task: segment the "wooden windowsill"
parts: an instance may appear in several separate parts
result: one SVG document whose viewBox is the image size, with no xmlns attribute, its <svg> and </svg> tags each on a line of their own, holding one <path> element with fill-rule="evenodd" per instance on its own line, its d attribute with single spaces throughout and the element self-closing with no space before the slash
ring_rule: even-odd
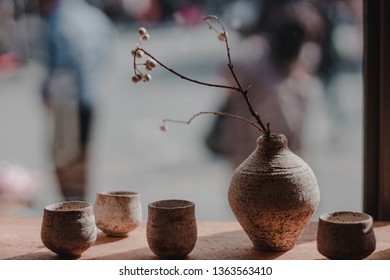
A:
<svg viewBox="0 0 390 280">
<path fill-rule="evenodd" d="M 230 259 L 234 260 L 245 259 L 288 259 L 293 260 L 326 259 L 316 249 L 316 237 L 317 223 L 311 223 L 300 238 L 297 244 L 292 250 L 284 252 L 263 252 L 254 249 L 251 242 L 237 222 L 222 222 L 198 221 L 198 239 L 194 250 L 189 254 L 188 259 L 196 259 L 205 260 L 212 259 L 225 260 Z M 60 257 L 46 248 L 40 239 L 41 219 L 37 218 L 20 218 L 0 217 L 0 259 L 33 260 L 60 259 Z M 141 226 L 132 232 L 126 237 L 107 237 L 99 229 L 96 243 L 82 255 L 79 259 L 127 260 L 131 259 L 146 260 L 159 259 L 149 249 L 146 239 L 146 225 L 144 221 Z M 376 222 L 374 229 L 377 241 L 376 251 L 366 259 L 390 259 L 390 222 Z"/>
</svg>

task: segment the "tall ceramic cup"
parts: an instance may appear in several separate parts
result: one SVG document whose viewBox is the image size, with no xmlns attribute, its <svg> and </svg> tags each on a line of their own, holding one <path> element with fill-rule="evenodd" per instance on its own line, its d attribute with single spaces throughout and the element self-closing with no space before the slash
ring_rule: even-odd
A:
<svg viewBox="0 0 390 280">
<path fill-rule="evenodd" d="M 192 251 L 196 243 L 197 237 L 197 227 L 195 215 L 195 205 L 193 202 L 184 200 L 162 200 L 148 204 L 148 210 L 147 233 L 147 239 L 149 246 L 153 253 L 162 258 L 184 258 Z"/>
<path fill-rule="evenodd" d="M 82 201 L 73 201 L 69 202 L 63 202 L 50 205 L 44 208 L 44 211 L 41 230 L 41 238 L 44 245 L 52 251 L 60 255 L 69 256 L 80 256 L 85 251 L 93 245 L 96 240 L 97 234 L 92 204 Z"/>
<path fill-rule="evenodd" d="M 141 199 L 139 193 L 127 191 L 114 191 L 112 192 L 101 192 L 96 194 L 96 198 L 94 206 L 94 211 L 97 227 L 103 231 L 106 235 L 113 236 L 125 236 L 131 231 L 138 227 L 142 219 Z"/>
<path fill-rule="evenodd" d="M 319 220 L 317 236 L 317 247 L 319 252 L 326 257 L 330 259 L 363 259 L 370 255 L 376 249 L 376 240 L 373 228 L 373 221 L 372 217 L 364 213 L 348 211 L 341 211 L 337 212 L 329 213 L 320 216 Z"/>
</svg>

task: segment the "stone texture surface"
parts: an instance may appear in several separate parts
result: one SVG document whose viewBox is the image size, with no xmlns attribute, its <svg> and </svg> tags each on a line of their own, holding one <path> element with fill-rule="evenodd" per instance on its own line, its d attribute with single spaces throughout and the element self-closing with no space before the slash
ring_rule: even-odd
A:
<svg viewBox="0 0 390 280">
<path fill-rule="evenodd" d="M 345 211 L 340 211 L 321 215 L 319 221 L 317 236 L 317 247 L 319 252 L 330 259 L 362 259 L 367 257 L 375 250 L 376 240 L 373 228 L 373 221 L 372 217 L 364 213 Z"/>
<path fill-rule="evenodd" d="M 126 191 L 112 191 L 110 192 L 103 192 L 97 193 L 94 205 L 94 213 L 97 227 L 108 235 L 117 236 L 125 236 L 131 231 L 138 227 L 142 219 L 141 197 L 139 193 Z"/>
<path fill-rule="evenodd" d="M 197 240 L 197 227 L 195 215 L 195 204 L 192 202 L 184 200 L 164 200 L 148 204 L 148 217 L 146 233 L 148 244 L 151 250 L 158 256 L 164 258 L 185 258 L 193 249 Z"/>
<path fill-rule="evenodd" d="M 57 254 L 65 256 L 79 256 L 93 245 L 96 240 L 97 234 L 96 226 L 92 206 L 92 204 L 85 202 L 62 202 L 45 207 L 44 212 L 41 229 L 41 240 L 46 247 Z"/>
<path fill-rule="evenodd" d="M 261 136 L 258 140 L 256 149 L 235 171 L 231 181 L 228 195 L 229 203 L 237 219 L 251 240 L 255 247 L 261 250 L 282 251 L 293 248 L 299 236 L 309 222 L 319 204 L 320 196 L 317 180 L 311 168 L 299 157 L 289 150 L 286 137 L 281 134 L 273 134 L 268 138 Z"/>
</svg>

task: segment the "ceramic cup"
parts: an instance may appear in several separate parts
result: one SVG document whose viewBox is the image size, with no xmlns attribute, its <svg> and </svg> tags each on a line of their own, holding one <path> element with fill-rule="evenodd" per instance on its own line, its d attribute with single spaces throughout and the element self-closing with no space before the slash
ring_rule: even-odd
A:
<svg viewBox="0 0 390 280">
<path fill-rule="evenodd" d="M 148 207 L 147 234 L 147 241 L 152 252 L 158 256 L 164 258 L 185 258 L 193 249 L 197 239 L 197 227 L 195 215 L 195 205 L 193 202 L 184 200 L 161 200 L 149 204 Z"/>
<path fill-rule="evenodd" d="M 50 205 L 44 208 L 44 211 L 41 230 L 41 238 L 44 245 L 52 251 L 60 255 L 69 256 L 79 256 L 96 242 L 97 233 L 92 204 L 84 201 L 72 201 L 70 202 L 63 202 Z"/>
<path fill-rule="evenodd" d="M 142 214 L 140 194 L 135 192 L 125 191 L 114 191 L 112 192 L 101 192 L 96 194 L 96 198 L 94 206 L 94 211 L 97 227 L 103 231 L 107 236 L 125 236 L 131 231 L 138 227 L 142 219 Z"/>
<path fill-rule="evenodd" d="M 372 217 L 365 213 L 345 211 L 322 214 L 319 219 L 317 238 L 317 248 L 320 253 L 329 259 L 363 259 L 370 255 L 375 249 L 376 245 L 376 241 L 373 229 L 373 221 Z"/>
</svg>

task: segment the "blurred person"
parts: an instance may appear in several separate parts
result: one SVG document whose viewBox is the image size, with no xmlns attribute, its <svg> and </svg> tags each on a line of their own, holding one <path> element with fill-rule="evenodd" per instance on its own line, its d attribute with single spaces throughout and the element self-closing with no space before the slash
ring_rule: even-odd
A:
<svg viewBox="0 0 390 280">
<path fill-rule="evenodd" d="M 321 49 L 318 43 L 321 39 L 322 21 L 314 6 L 304 1 L 281 0 L 277 1 L 263 1 L 261 18 L 257 33 L 244 39 L 240 53 L 244 55 L 233 61 L 235 71 L 241 84 L 245 87 L 250 85 L 249 96 L 253 106 L 265 123 L 270 123 L 271 133 L 282 133 L 287 136 L 290 149 L 302 157 L 303 150 L 303 138 L 307 111 L 311 101 L 318 99 L 320 104 L 325 104 L 321 101 L 323 92 L 322 86 L 319 80 L 314 74 L 321 55 Z M 227 157 L 235 168 L 246 159 L 254 150 L 256 146 L 256 139 L 260 136 L 259 131 L 244 123 L 230 118 L 219 118 L 206 139 L 207 146 L 216 153 Z M 252 117 L 241 95 L 236 92 L 228 92 L 227 100 L 221 111 L 245 117 L 250 120 Z M 228 72 L 227 77 L 229 84 L 235 83 Z"/>
<path fill-rule="evenodd" d="M 100 10 L 81 0 L 39 0 L 40 13 L 45 21 L 46 32 L 47 60 L 48 75 L 43 84 L 42 93 L 43 101 L 53 117 L 54 128 L 53 135 L 53 160 L 55 167 L 55 172 L 64 200 L 84 200 L 86 195 L 88 181 L 89 155 L 92 128 L 94 123 L 95 107 L 95 100 L 100 88 L 99 81 L 105 66 L 105 59 L 108 54 L 108 45 L 112 31 L 110 22 Z"/>
<path fill-rule="evenodd" d="M 196 0 L 185 0 L 187 1 L 182 1 L 179 6 L 177 11 L 175 12 L 173 16 L 175 20 L 176 23 L 180 25 L 193 26 L 199 24 L 203 19 L 204 15 L 202 7 L 200 1 Z"/>
<path fill-rule="evenodd" d="M 327 98 L 331 112 L 331 116 L 334 126 L 332 137 L 332 143 L 334 148 L 351 148 L 349 140 L 338 133 L 340 129 L 344 130 L 344 134 L 360 136 L 362 126 L 361 122 L 362 106 L 363 82 L 362 78 L 363 52 L 363 0 L 340 0 L 338 1 L 332 1 L 332 5 L 328 6 L 328 14 L 332 21 L 332 26 L 331 35 L 329 41 L 333 48 L 336 62 L 329 76 L 326 88 Z"/>
<path fill-rule="evenodd" d="M 4 161 L 0 161 L 0 215 L 8 215 L 12 214 L 21 207 L 31 207 L 32 201 L 38 193 L 40 184 L 40 179 L 38 174 L 28 170 L 22 166 L 14 164 Z"/>
<path fill-rule="evenodd" d="M 123 9 L 126 13 L 128 15 L 137 22 L 142 22 L 155 23 L 159 22 L 162 18 L 162 8 L 160 0 L 145 0 L 141 1 L 137 0 L 122 0 L 122 5 Z"/>
<path fill-rule="evenodd" d="M 332 34 L 332 44 L 334 45 L 335 51 L 338 56 L 339 65 L 338 66 L 338 71 L 356 71 L 361 72 L 363 53 L 363 4 L 362 0 L 345 0 L 339 2 L 335 8 L 334 19 L 335 22 Z"/>
<path fill-rule="evenodd" d="M 16 70 L 19 69 L 21 62 L 20 56 L 17 52 L 12 43 L 12 33 L 14 33 L 16 28 L 17 28 L 15 20 L 15 6 L 12 0 L 0 0 L 0 77 L 8 77 L 15 73 Z"/>
<path fill-rule="evenodd" d="M 8 47 L 8 34 L 11 30 L 15 28 L 15 10 L 13 1 L 9 0 L 0 0 L 0 54 L 6 52 Z"/>
</svg>

